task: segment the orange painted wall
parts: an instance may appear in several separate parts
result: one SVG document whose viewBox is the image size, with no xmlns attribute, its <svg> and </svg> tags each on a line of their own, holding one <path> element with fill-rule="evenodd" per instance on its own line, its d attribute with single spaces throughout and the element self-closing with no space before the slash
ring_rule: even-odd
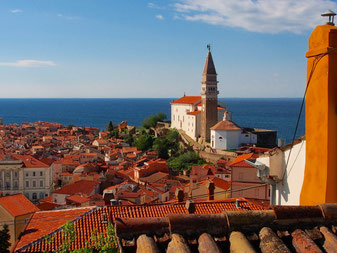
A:
<svg viewBox="0 0 337 253">
<path fill-rule="evenodd" d="M 300 205 L 312 205 L 320 203 L 326 203 L 337 202 L 337 105 L 337 50 L 325 56 L 318 62 L 307 91 L 306 104 L 306 114 L 305 118 L 306 128 L 306 164 L 303 185 L 301 192 L 300 201 Z M 309 50 L 306 55 L 308 59 L 307 64 L 307 78 L 309 78 L 315 58 L 320 54 L 337 47 L 337 27 L 329 25 L 324 25 L 316 27 L 309 39 Z"/>
</svg>

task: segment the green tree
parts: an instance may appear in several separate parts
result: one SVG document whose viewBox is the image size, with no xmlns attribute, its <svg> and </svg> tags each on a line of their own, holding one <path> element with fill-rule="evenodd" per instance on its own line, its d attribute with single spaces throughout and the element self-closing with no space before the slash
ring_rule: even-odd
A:
<svg viewBox="0 0 337 253">
<path fill-rule="evenodd" d="M 135 142 L 133 135 L 129 133 L 129 134 L 124 135 L 123 138 L 125 142 L 131 146 L 134 146 Z"/>
<path fill-rule="evenodd" d="M 112 121 L 110 121 L 106 126 L 106 131 L 110 132 L 114 130 L 114 127 Z"/>
<path fill-rule="evenodd" d="M 118 130 L 116 129 L 114 130 L 113 130 L 108 134 L 108 138 L 113 138 L 111 139 L 115 138 L 116 138 L 116 139 L 120 137 L 119 134 Z"/>
<path fill-rule="evenodd" d="M 80 249 L 74 250 L 73 251 L 71 246 L 77 237 L 77 235 L 74 224 L 72 222 L 68 222 L 61 227 L 63 231 L 62 236 L 63 242 L 59 250 L 55 252 L 62 253 L 89 253 L 96 252 L 113 253 L 117 252 L 118 246 L 116 240 L 114 227 L 111 222 L 108 223 L 105 231 L 100 233 L 95 229 L 92 234 L 89 240 L 85 242 L 85 246 Z M 50 243 L 54 240 L 48 236 L 44 238 Z"/>
<path fill-rule="evenodd" d="M 10 253 L 9 248 L 11 245 L 10 241 L 9 243 L 10 237 L 8 226 L 7 224 L 4 224 L 2 230 L 0 230 L 0 252 L 3 253 Z"/>
<path fill-rule="evenodd" d="M 67 127 L 68 130 L 72 130 L 73 125 L 71 124 L 70 123 Z"/>
<path fill-rule="evenodd" d="M 157 151 L 160 158 L 166 159 L 177 154 L 179 150 L 179 136 L 180 136 L 177 130 L 169 130 L 166 136 L 159 138 L 156 139 L 153 144 L 153 149 Z"/>
<path fill-rule="evenodd" d="M 184 153 L 176 157 L 171 157 L 167 162 L 168 166 L 172 168 L 176 171 L 181 171 L 186 169 L 190 170 L 194 165 L 202 165 L 207 163 L 203 160 L 204 159 L 199 158 L 198 154 L 194 152 L 186 152 L 188 153 Z"/>
<path fill-rule="evenodd" d="M 150 135 L 146 133 L 141 135 L 140 135 L 135 142 L 135 144 L 138 150 L 140 150 L 145 151 L 150 149 L 151 148 L 152 148 L 153 141 L 153 137 Z"/>
<path fill-rule="evenodd" d="M 146 118 L 143 120 L 142 125 L 143 127 L 149 129 L 147 128 L 155 127 L 158 121 L 159 122 L 160 122 L 167 118 L 166 114 L 160 112 L 156 115 L 152 115 L 147 118 Z"/>
<path fill-rule="evenodd" d="M 169 156 L 169 141 L 165 138 L 156 138 L 153 144 L 153 149 L 157 151 L 160 158 L 167 159 Z"/>
</svg>

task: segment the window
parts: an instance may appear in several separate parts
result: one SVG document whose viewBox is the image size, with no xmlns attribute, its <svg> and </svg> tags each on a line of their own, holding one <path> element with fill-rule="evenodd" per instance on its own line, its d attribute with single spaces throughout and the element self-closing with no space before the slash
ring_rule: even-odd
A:
<svg viewBox="0 0 337 253">
<path fill-rule="evenodd" d="M 44 193 L 40 192 L 42 193 L 39 193 L 39 199 L 43 199 L 44 197 Z"/>
<path fill-rule="evenodd" d="M 41 176 L 43 176 L 43 172 L 41 170 L 40 175 Z"/>
<path fill-rule="evenodd" d="M 25 181 L 26 182 L 26 186 L 28 189 L 29 185 L 29 181 Z"/>
<path fill-rule="evenodd" d="M 14 188 L 18 188 L 18 181 L 14 181 Z"/>
<path fill-rule="evenodd" d="M 18 173 L 16 172 L 14 172 L 14 177 L 17 178 L 18 177 Z"/>
<path fill-rule="evenodd" d="M 33 187 L 36 187 L 36 181 L 33 181 Z"/>
<path fill-rule="evenodd" d="M 224 138 L 220 136 L 219 139 L 222 140 Z"/>
<path fill-rule="evenodd" d="M 37 194 L 35 193 L 32 194 L 32 199 L 35 200 L 37 199 Z"/>
<path fill-rule="evenodd" d="M 28 171 L 26 174 L 26 177 L 30 176 L 29 175 Z"/>
<path fill-rule="evenodd" d="M 43 187 L 43 181 L 41 179 L 40 183 L 40 187 Z"/>
<path fill-rule="evenodd" d="M 33 172 L 33 176 L 36 176 L 36 174 L 37 173 Z"/>
</svg>

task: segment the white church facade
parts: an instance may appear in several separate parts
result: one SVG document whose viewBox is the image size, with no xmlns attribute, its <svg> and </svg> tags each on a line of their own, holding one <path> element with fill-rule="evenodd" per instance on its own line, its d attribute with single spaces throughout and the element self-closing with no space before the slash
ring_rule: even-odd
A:
<svg viewBox="0 0 337 253">
<path fill-rule="evenodd" d="M 171 128 L 181 129 L 194 140 L 196 141 L 200 138 L 201 134 L 201 121 L 202 105 L 202 101 L 201 96 L 184 96 L 176 100 L 171 103 Z M 226 110 L 226 106 L 219 104 L 217 108 L 218 114 L 218 120 L 223 118 L 224 114 Z"/>
<path fill-rule="evenodd" d="M 225 112 L 224 119 L 216 124 L 211 129 L 211 146 L 213 149 L 228 150 L 233 150 L 237 149 L 242 145 L 246 145 L 257 144 L 257 135 L 249 132 L 244 131 L 244 129 L 240 127 L 235 123 L 231 121 L 231 117 L 230 113 Z"/>
</svg>

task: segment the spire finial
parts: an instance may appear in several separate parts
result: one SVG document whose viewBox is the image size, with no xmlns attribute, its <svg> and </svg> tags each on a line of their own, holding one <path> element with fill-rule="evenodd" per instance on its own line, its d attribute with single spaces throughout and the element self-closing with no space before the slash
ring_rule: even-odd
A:
<svg viewBox="0 0 337 253">
<path fill-rule="evenodd" d="M 207 48 L 210 53 L 211 48 L 210 44 L 207 44 Z"/>
</svg>

